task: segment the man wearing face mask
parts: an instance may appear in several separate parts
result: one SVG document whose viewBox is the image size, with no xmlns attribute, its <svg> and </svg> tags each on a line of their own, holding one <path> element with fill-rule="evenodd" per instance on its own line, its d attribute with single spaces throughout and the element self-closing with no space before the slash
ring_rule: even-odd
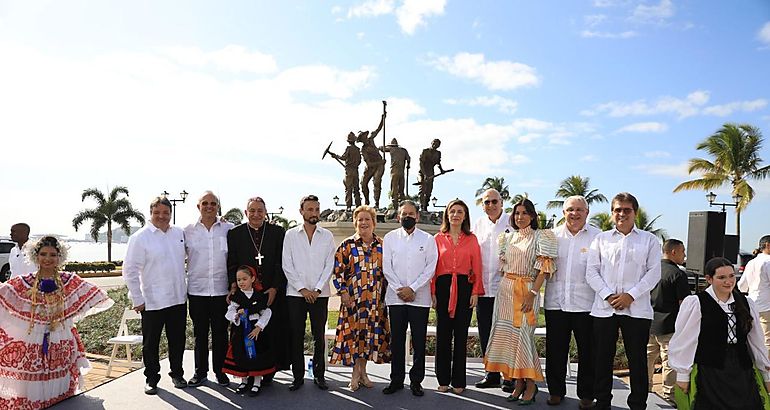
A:
<svg viewBox="0 0 770 410">
<path fill-rule="evenodd" d="M 388 309 L 391 331 L 391 365 L 390 384 L 382 390 L 384 394 L 392 394 L 404 388 L 405 370 L 405 347 L 407 325 L 411 328 L 413 355 L 413 365 L 410 371 L 410 388 L 414 396 L 423 396 L 422 382 L 425 374 L 425 350 L 427 326 L 431 301 L 430 282 L 434 274 L 438 256 L 435 241 L 432 236 L 416 227 L 419 216 L 417 204 L 409 200 L 405 200 L 399 206 L 398 219 L 403 227 L 387 233 L 383 240 L 383 272 L 388 282 L 388 288 L 385 298 Z"/>
</svg>

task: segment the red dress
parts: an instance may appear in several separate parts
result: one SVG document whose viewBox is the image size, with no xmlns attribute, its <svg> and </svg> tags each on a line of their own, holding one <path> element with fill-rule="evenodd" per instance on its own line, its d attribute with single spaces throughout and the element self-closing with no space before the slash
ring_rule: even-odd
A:
<svg viewBox="0 0 770 410">
<path fill-rule="evenodd" d="M 48 407 L 75 394 L 82 387 L 84 374 L 90 370 L 90 365 L 85 356 L 84 347 L 73 324 L 86 316 L 108 309 L 114 303 L 103 290 L 73 274 L 59 273 L 62 285 L 63 309 L 55 316 L 62 319 L 54 328 L 50 328 L 50 322 L 44 306 L 38 306 L 33 313 L 31 291 L 34 281 L 33 274 L 13 278 L 0 286 L 0 410 L 38 409 Z M 49 330 L 47 354 L 42 351 L 45 330 Z"/>
</svg>

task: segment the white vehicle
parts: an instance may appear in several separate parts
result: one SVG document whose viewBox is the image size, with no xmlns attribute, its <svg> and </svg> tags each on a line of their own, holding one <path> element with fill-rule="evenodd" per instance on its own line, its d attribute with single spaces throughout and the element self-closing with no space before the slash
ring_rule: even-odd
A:
<svg viewBox="0 0 770 410">
<path fill-rule="evenodd" d="M 15 246 L 14 242 L 7 240 L 0 240 L 0 282 L 5 282 L 10 274 L 9 256 L 11 249 Z"/>
</svg>

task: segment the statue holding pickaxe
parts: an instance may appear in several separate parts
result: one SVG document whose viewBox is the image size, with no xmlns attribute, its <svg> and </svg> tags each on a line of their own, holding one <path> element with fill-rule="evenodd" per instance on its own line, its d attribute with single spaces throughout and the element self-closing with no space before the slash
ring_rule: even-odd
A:
<svg viewBox="0 0 770 410">
<path fill-rule="evenodd" d="M 420 170 L 418 176 L 418 182 L 414 184 L 420 186 L 420 200 L 421 210 L 427 211 L 433 188 L 434 179 L 439 176 L 453 171 L 455 169 L 443 170 L 441 163 L 441 153 L 438 149 L 441 143 L 440 139 L 434 139 L 431 144 L 431 147 L 423 150 L 419 158 Z M 437 175 L 434 170 L 435 166 L 438 166 L 440 172 Z"/>
<path fill-rule="evenodd" d="M 351 131 L 347 137 L 348 146 L 341 156 L 330 151 L 331 143 L 327 147 L 322 156 L 322 160 L 328 154 L 344 167 L 345 171 L 345 176 L 343 181 L 345 190 L 345 200 L 346 208 L 350 210 L 354 202 L 356 207 L 361 205 L 361 198 L 359 189 L 358 172 L 358 168 L 361 162 L 361 153 L 359 149 L 356 145 L 356 135 Z"/>
</svg>

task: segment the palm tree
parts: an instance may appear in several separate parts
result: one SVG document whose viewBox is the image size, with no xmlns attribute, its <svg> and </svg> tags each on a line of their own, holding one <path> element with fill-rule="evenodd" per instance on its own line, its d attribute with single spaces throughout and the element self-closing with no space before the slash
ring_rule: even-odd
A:
<svg viewBox="0 0 770 410">
<path fill-rule="evenodd" d="M 608 212 L 601 212 L 592 216 L 589 223 L 602 231 L 606 231 L 610 230 L 614 228 L 614 223 L 611 216 Z"/>
<path fill-rule="evenodd" d="M 489 189 L 493 189 L 497 190 L 500 194 L 502 201 L 505 202 L 510 199 L 510 193 L 507 185 L 505 185 L 504 177 L 487 177 L 480 188 L 476 190 L 475 196 L 477 197 L 476 202 L 477 206 L 481 204 L 482 200 L 481 196 L 485 191 Z"/>
<path fill-rule="evenodd" d="M 651 220 L 649 218 L 645 210 L 640 206 L 636 212 L 635 223 L 636 227 L 641 230 L 647 231 L 653 234 L 663 241 L 667 240 L 667 234 L 665 230 L 661 228 L 656 228 L 655 223 L 662 215 L 657 216 Z"/>
<path fill-rule="evenodd" d="M 278 215 L 274 215 L 272 218 L 271 223 L 282 226 L 285 230 L 287 230 L 297 226 L 298 224 L 296 220 L 289 220 L 286 218 L 282 217 Z"/>
<path fill-rule="evenodd" d="M 232 208 L 226 212 L 226 213 L 221 217 L 232 224 L 237 225 L 241 223 L 244 215 L 243 211 L 238 208 Z"/>
<path fill-rule="evenodd" d="M 593 203 L 604 203 L 608 202 L 607 198 L 596 189 L 590 189 L 590 177 L 582 177 L 579 175 L 572 175 L 563 180 L 555 194 L 557 198 L 565 199 L 571 196 L 579 195 L 584 197 L 589 206 Z M 563 207 L 564 200 L 552 200 L 547 203 L 547 208 L 559 208 Z"/>
<path fill-rule="evenodd" d="M 699 190 L 708 191 L 729 184 L 731 188 L 733 196 L 740 194 L 741 198 L 736 207 L 736 234 L 740 238 L 740 214 L 754 198 L 755 192 L 748 182 L 750 179 L 761 180 L 770 175 L 770 165 L 761 167 L 762 160 L 759 156 L 759 152 L 762 146 L 763 138 L 759 129 L 748 124 L 725 123 L 718 131 L 698 144 L 695 149 L 706 151 L 713 159 L 692 158 L 689 162 L 688 174 L 701 173 L 701 178 L 683 182 L 676 187 L 672 192 L 679 192 L 685 190 Z"/>
<path fill-rule="evenodd" d="M 93 209 L 88 209 L 80 211 L 74 218 L 72 222 L 74 229 L 77 231 L 82 224 L 88 220 L 92 220 L 90 233 L 95 242 L 98 242 L 99 232 L 106 224 L 107 232 L 107 260 L 111 263 L 112 225 L 113 222 L 117 223 L 127 236 L 131 234 L 129 219 L 136 219 L 143 227 L 145 223 L 145 218 L 143 214 L 133 208 L 129 200 L 126 198 L 129 194 L 127 188 L 122 186 L 117 186 L 110 191 L 107 197 L 97 188 L 91 188 L 83 191 L 81 199 L 83 201 L 90 197 L 96 201 L 97 207 Z M 119 197 L 120 193 L 126 197 Z"/>
<path fill-rule="evenodd" d="M 512 197 L 509 201 L 511 204 L 515 204 L 525 199 L 529 199 L 527 191 L 522 194 L 517 194 Z M 511 207 L 506 207 L 505 210 L 506 213 L 511 213 L 513 212 L 513 208 Z"/>
</svg>

